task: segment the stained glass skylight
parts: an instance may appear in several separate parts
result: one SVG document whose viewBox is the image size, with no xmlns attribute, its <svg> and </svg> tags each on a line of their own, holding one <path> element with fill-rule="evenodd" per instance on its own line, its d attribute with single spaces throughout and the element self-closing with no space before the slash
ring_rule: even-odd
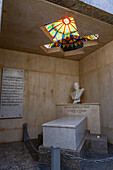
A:
<svg viewBox="0 0 113 170">
<path fill-rule="evenodd" d="M 77 28 L 76 24 L 73 17 L 67 17 L 65 18 L 60 20 L 52 23 L 46 24 L 43 26 L 42 27 L 43 31 L 48 35 L 53 42 L 50 44 L 48 44 L 44 45 L 44 48 L 41 46 L 44 50 L 45 48 L 52 52 L 55 52 L 55 50 L 50 50 L 56 47 L 59 47 L 59 49 L 62 49 L 65 54 L 66 51 L 70 51 L 79 49 L 83 49 L 84 47 L 84 42 L 90 41 L 93 40 L 98 40 L 99 36 L 98 34 L 91 35 L 82 37 L 81 38 Z M 93 45 L 97 45 L 97 41 L 95 44 L 93 42 Z M 56 52 L 58 52 L 58 48 L 55 49 L 57 49 Z M 60 51 L 61 53 L 61 50 Z"/>
<path fill-rule="evenodd" d="M 61 40 L 66 40 L 66 39 L 68 40 L 73 39 L 77 40 L 80 39 L 80 36 L 76 25 L 73 17 L 67 17 L 69 18 L 65 18 L 60 20 L 59 21 L 47 24 L 44 25 L 44 26 L 49 33 L 53 38 L 53 41 L 56 42 L 63 41 Z"/>
</svg>

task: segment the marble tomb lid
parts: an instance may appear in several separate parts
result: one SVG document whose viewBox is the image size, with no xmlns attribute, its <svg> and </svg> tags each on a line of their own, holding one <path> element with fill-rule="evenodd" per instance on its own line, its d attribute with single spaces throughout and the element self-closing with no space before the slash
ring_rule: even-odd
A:
<svg viewBox="0 0 113 170">
<path fill-rule="evenodd" d="M 80 123 L 86 119 L 86 116 L 71 116 L 69 117 L 64 117 L 48 122 L 41 125 L 44 127 L 55 127 L 58 128 L 56 127 L 67 128 L 76 128 Z"/>
</svg>

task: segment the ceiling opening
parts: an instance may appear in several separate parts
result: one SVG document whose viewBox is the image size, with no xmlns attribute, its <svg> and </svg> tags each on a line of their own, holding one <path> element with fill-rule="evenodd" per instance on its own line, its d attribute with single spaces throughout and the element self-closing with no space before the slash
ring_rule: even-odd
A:
<svg viewBox="0 0 113 170">
<path fill-rule="evenodd" d="M 88 46 L 96 45 L 98 44 L 99 36 L 98 34 L 97 34 L 86 36 L 81 37 L 78 31 L 75 21 L 73 17 L 67 17 L 63 19 L 61 19 L 52 23 L 44 24 L 46 25 L 41 26 L 41 28 L 44 32 L 50 39 L 52 42 L 51 44 L 47 44 L 40 47 L 47 53 L 51 53 L 60 52 L 65 56 L 67 56 L 81 54 L 85 53 L 84 48 Z"/>
</svg>

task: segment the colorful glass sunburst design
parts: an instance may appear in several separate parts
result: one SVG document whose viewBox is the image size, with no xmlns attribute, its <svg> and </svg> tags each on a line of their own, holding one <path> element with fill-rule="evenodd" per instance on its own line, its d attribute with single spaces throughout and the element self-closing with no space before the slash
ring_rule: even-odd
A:
<svg viewBox="0 0 113 170">
<path fill-rule="evenodd" d="M 52 38 L 53 43 L 44 45 L 47 49 L 50 49 L 56 47 L 61 47 L 65 53 L 66 50 L 67 51 L 74 50 L 82 48 L 84 48 L 84 42 L 94 40 L 98 40 L 99 36 L 98 34 L 91 35 L 82 37 L 81 38 L 79 33 L 73 17 L 67 17 L 65 18 L 60 20 L 52 23 L 46 24 L 43 26 L 45 28 L 46 32 L 50 33 L 49 34 Z"/>
<path fill-rule="evenodd" d="M 59 21 L 47 24 L 44 25 L 44 26 L 49 33 L 52 37 L 54 42 L 58 42 L 64 40 L 70 41 L 68 40 L 73 39 L 77 40 L 80 39 L 80 36 L 76 25 L 73 17 L 68 17 L 70 18 L 66 18 L 59 20 Z"/>
</svg>

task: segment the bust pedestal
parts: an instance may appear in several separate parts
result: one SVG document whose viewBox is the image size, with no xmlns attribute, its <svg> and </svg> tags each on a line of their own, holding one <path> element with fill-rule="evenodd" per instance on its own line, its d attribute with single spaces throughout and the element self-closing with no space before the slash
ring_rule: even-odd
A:
<svg viewBox="0 0 113 170">
<path fill-rule="evenodd" d="M 74 116 L 79 115 L 88 117 L 87 118 L 87 128 L 90 132 L 92 134 L 101 134 L 100 123 L 100 105 L 97 103 L 84 103 L 82 104 L 57 104 L 57 118 L 68 116 Z"/>
</svg>

